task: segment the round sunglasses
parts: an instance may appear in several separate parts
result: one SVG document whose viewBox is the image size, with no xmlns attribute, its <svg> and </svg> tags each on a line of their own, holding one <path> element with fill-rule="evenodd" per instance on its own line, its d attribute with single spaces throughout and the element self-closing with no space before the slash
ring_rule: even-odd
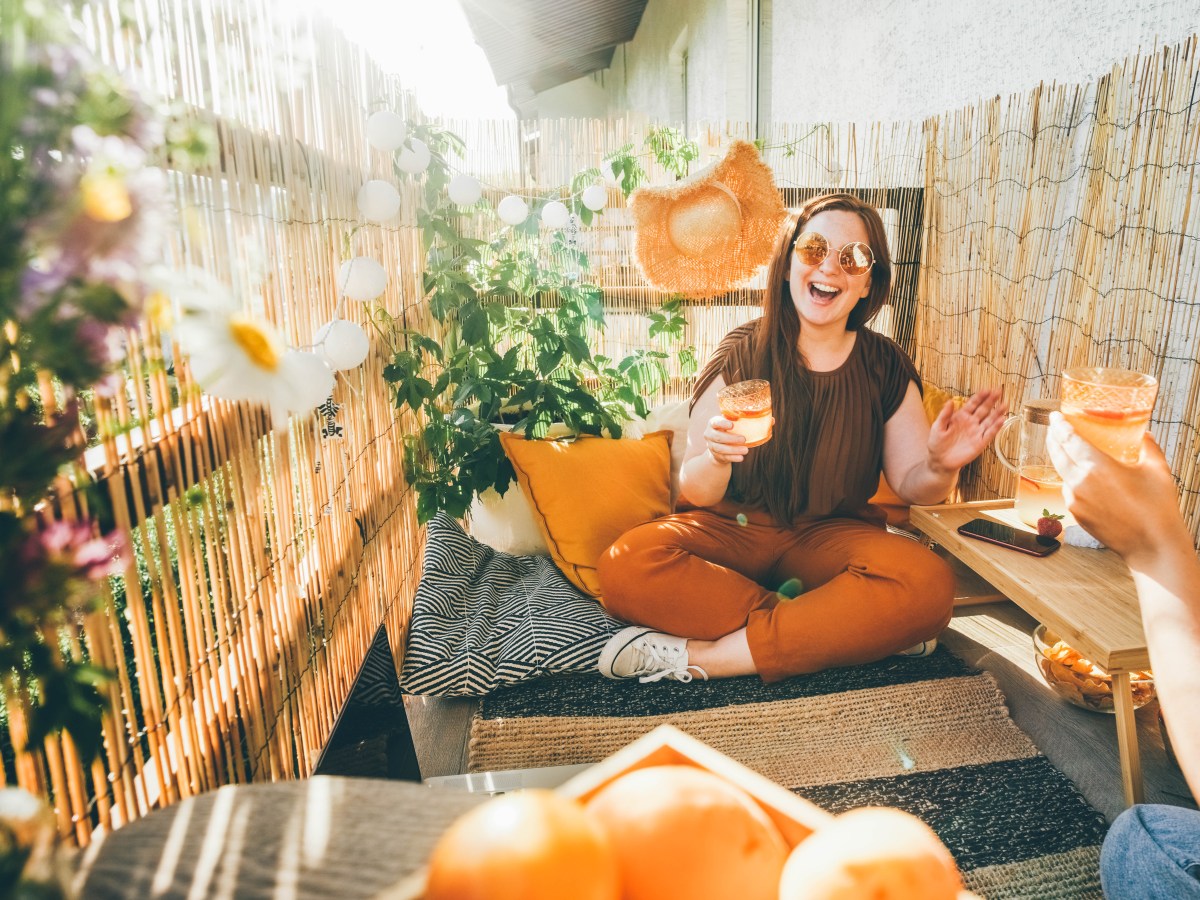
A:
<svg viewBox="0 0 1200 900">
<path fill-rule="evenodd" d="M 874 254 L 866 243 L 854 241 L 846 244 L 836 251 L 839 265 L 846 274 L 852 276 L 861 276 L 870 272 L 874 263 Z M 828 239 L 818 232 L 806 231 L 799 235 L 793 245 L 794 250 L 800 261 L 809 266 L 818 266 L 827 258 L 831 249 Z"/>
</svg>

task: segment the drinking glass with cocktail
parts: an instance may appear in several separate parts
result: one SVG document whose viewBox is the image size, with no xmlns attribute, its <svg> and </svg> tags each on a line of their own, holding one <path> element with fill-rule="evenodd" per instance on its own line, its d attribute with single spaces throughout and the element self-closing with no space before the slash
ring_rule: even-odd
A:
<svg viewBox="0 0 1200 900">
<path fill-rule="evenodd" d="M 734 383 L 723 388 L 717 394 L 719 407 L 723 416 L 734 423 L 731 431 L 746 437 L 746 447 L 756 447 L 767 442 L 771 436 L 773 421 L 769 381 L 758 379 Z"/>
<path fill-rule="evenodd" d="M 1125 464 L 1135 464 L 1139 458 L 1143 436 L 1147 428 L 1158 390 L 1158 381 L 1151 376 L 1127 369 L 1094 367 L 1080 367 L 1063 370 L 1061 386 L 1061 412 L 1077 433 L 1103 452 Z"/>
</svg>

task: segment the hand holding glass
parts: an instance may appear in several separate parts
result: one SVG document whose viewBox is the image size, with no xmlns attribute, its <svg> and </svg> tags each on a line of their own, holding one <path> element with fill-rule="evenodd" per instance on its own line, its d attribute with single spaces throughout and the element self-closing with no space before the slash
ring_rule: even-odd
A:
<svg viewBox="0 0 1200 900">
<path fill-rule="evenodd" d="M 746 437 L 746 447 L 756 447 L 770 440 L 773 425 L 770 386 L 766 380 L 757 379 L 734 383 L 719 390 L 717 397 L 721 413 L 726 418 L 734 422 L 732 432 Z"/>
<path fill-rule="evenodd" d="M 1144 433 L 1148 425 L 1158 390 L 1158 381 L 1151 376 L 1125 369 L 1089 367 L 1063 370 L 1061 388 L 1061 412 L 1079 435 L 1108 455 L 1125 464 L 1137 464 Z"/>
</svg>

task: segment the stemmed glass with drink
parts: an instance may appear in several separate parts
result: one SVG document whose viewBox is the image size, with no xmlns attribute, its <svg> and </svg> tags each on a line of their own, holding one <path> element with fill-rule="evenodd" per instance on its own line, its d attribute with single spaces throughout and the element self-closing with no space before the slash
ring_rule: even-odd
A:
<svg viewBox="0 0 1200 900">
<path fill-rule="evenodd" d="M 1014 511 L 1025 524 L 1035 526 L 1044 513 L 1066 517 L 1067 524 L 1074 524 L 1063 498 L 1062 479 L 1052 464 L 1045 443 L 1051 413 L 1059 409 L 1078 434 L 1112 457 L 1125 464 L 1137 463 L 1143 436 L 1148 424 L 1159 386 L 1152 376 L 1125 369 L 1080 366 L 1062 372 L 1061 400 L 1041 399 L 1025 401 L 1019 416 L 1012 417 L 995 437 L 995 446 L 999 460 L 1018 475 Z M 1018 421 L 1021 425 L 1018 462 L 1014 463 L 1002 446 L 1005 435 Z"/>
</svg>

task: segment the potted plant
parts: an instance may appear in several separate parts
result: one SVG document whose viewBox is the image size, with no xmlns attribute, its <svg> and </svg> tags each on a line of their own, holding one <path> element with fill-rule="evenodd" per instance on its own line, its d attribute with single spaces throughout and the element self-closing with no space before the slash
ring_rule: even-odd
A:
<svg viewBox="0 0 1200 900">
<path fill-rule="evenodd" d="M 584 195 L 602 177 L 598 167 L 579 172 L 567 190 L 547 191 L 527 202 L 527 217 L 520 223 L 498 227 L 490 236 L 471 236 L 469 226 L 486 204 L 460 207 L 446 195 L 451 175 L 446 156 L 464 151 L 460 137 L 432 125 L 417 125 L 409 132 L 431 150 L 418 220 L 425 250 L 424 290 L 435 325 L 430 334 L 402 328 L 384 312 L 376 313 L 397 348 L 384 376 L 392 384 L 397 409 L 415 412 L 417 427 L 405 440 L 405 473 L 416 492 L 418 521 L 425 522 L 439 509 L 462 518 L 476 495 L 491 487 L 502 495 L 513 480 L 513 470 L 502 450 L 495 425 L 504 423 L 532 438 L 544 438 L 554 422 L 570 433 L 619 436 L 624 422 L 647 413 L 647 401 L 668 379 L 666 346 L 680 342 L 686 322 L 674 297 L 648 316 L 651 345 L 617 360 L 595 353 L 592 343 L 605 326 L 602 288 L 588 280 L 589 262 L 577 235 L 599 213 L 596 190 Z M 604 165 L 627 197 L 645 175 L 627 145 L 609 156 Z M 695 373 L 695 354 L 686 347 L 679 351 L 681 375 Z"/>
</svg>

